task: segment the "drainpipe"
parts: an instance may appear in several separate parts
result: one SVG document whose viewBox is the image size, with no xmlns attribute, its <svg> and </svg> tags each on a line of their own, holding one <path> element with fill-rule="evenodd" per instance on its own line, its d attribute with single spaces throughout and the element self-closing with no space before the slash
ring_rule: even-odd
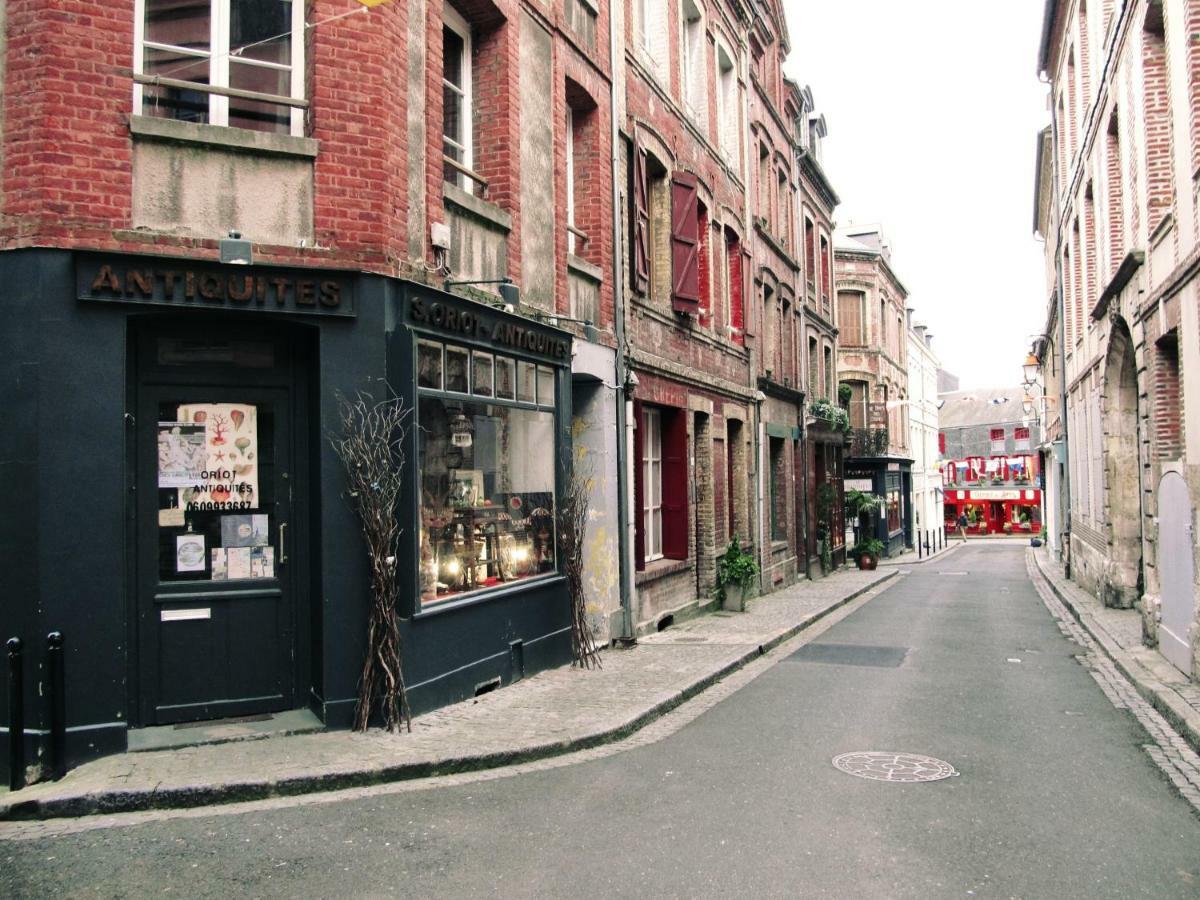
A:
<svg viewBox="0 0 1200 900">
<path fill-rule="evenodd" d="M 628 469 L 631 409 L 631 392 L 626 356 L 625 313 L 623 278 L 624 265 L 619 180 L 620 169 L 618 111 L 618 65 L 623 66 L 623 52 L 618 43 L 618 33 L 623 34 L 623 23 L 618 21 L 617 7 L 621 4 L 610 3 L 610 131 L 613 239 L 613 262 L 612 281 L 614 317 L 616 400 L 616 459 L 618 490 L 618 577 L 621 614 L 621 633 L 617 638 L 623 642 L 635 641 L 635 618 L 633 608 L 633 595 L 630 533 L 633 526 L 630 511 L 629 493 L 631 484 Z"/>
<path fill-rule="evenodd" d="M 806 425 L 806 415 L 807 395 L 803 395 L 801 399 L 798 421 L 800 430 L 801 468 L 800 478 L 802 487 L 801 512 L 800 555 L 803 560 L 805 577 L 812 581 L 812 576 L 807 546 L 807 540 L 811 524 L 808 517 L 808 501 L 810 488 L 807 478 L 808 471 L 809 441 Z M 832 539 L 830 534 L 826 540 Z"/>
<path fill-rule="evenodd" d="M 760 390 L 756 390 L 754 397 L 755 405 L 755 415 L 753 448 L 755 471 L 755 486 L 757 518 L 757 541 L 760 560 L 760 583 L 759 587 L 760 593 L 765 593 L 768 566 L 771 558 L 766 541 L 763 468 L 761 431 L 765 428 L 762 419 L 762 404 L 767 396 Z"/>
</svg>

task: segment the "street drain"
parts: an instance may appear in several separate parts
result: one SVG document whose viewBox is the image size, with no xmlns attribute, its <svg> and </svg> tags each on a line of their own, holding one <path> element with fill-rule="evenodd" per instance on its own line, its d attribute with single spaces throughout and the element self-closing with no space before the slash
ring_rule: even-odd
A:
<svg viewBox="0 0 1200 900">
<path fill-rule="evenodd" d="M 899 783 L 912 783 L 929 782 L 958 776 L 958 772 L 947 762 L 932 757 L 913 754 L 882 751 L 858 751 L 839 755 L 831 761 L 837 769 L 851 775 L 872 780 Z"/>
</svg>

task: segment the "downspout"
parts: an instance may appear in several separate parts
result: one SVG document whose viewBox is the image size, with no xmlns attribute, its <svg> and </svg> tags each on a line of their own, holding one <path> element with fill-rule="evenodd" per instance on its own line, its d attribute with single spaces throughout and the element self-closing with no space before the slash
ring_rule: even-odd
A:
<svg viewBox="0 0 1200 900">
<path fill-rule="evenodd" d="M 623 24 L 617 21 L 617 3 L 609 3 L 610 45 L 610 130 L 613 242 L 613 264 L 612 281 L 614 317 L 616 400 L 616 460 L 618 487 L 618 580 L 621 615 L 621 632 L 617 639 L 627 643 L 635 640 L 635 619 L 632 607 L 633 597 L 630 532 L 633 520 L 630 514 L 629 493 L 631 482 L 628 476 L 630 397 L 629 375 L 626 362 L 625 309 L 623 293 L 623 251 L 619 180 L 620 171 L 618 109 L 618 65 L 624 67 L 617 38 L 618 31 L 623 32 Z"/>
<path fill-rule="evenodd" d="M 810 525 L 808 514 L 809 484 L 807 479 L 809 455 L 809 441 L 806 424 L 806 409 L 808 397 L 805 393 L 801 399 L 799 415 L 798 415 L 800 434 L 801 460 L 801 482 L 802 488 L 801 511 L 800 553 L 803 560 L 805 576 L 812 581 L 811 563 L 808 554 L 807 541 Z M 832 535 L 827 535 L 826 540 L 831 540 Z"/>
<path fill-rule="evenodd" d="M 766 518 L 763 484 L 763 462 L 761 456 L 762 443 L 760 433 L 764 426 L 762 420 L 762 404 L 766 397 L 762 390 L 757 390 L 754 397 L 755 403 L 755 420 L 753 432 L 753 448 L 755 471 L 755 507 L 758 511 L 756 524 L 758 553 L 760 561 L 759 568 L 759 592 L 764 594 L 770 556 L 769 549 L 766 545 L 766 531 L 764 523 Z"/>
</svg>

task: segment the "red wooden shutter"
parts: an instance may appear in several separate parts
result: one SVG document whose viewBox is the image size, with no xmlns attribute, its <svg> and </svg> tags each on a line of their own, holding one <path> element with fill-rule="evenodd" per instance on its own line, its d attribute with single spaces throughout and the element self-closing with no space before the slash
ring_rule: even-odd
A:
<svg viewBox="0 0 1200 900">
<path fill-rule="evenodd" d="M 946 453 L 946 438 L 945 433 L 939 431 L 939 453 L 944 457 Z"/>
<path fill-rule="evenodd" d="M 671 189 L 671 236 L 673 287 L 672 292 L 672 307 L 676 312 L 699 313 L 699 254 L 698 201 L 695 176 L 685 173 L 677 173 L 672 176 Z"/>
<path fill-rule="evenodd" d="M 727 241 L 727 249 L 729 273 L 730 323 L 733 342 L 739 345 L 744 345 L 744 317 L 742 263 L 740 243 L 735 237 Z"/>
<path fill-rule="evenodd" d="M 662 479 L 662 518 L 663 526 L 662 545 L 664 557 L 674 559 L 686 559 L 688 555 L 688 494 L 689 472 L 687 454 L 687 414 L 685 410 L 664 411 L 662 418 L 662 448 L 663 456 Z"/>
<path fill-rule="evenodd" d="M 647 152 L 636 144 L 633 149 L 631 164 L 633 181 L 632 198 L 632 233 L 631 280 L 634 291 L 643 295 L 648 292 L 650 268 L 649 263 L 649 208 L 647 158 Z"/>
<path fill-rule="evenodd" d="M 643 455 L 644 437 L 644 428 L 642 420 L 642 402 L 635 399 L 633 404 L 634 430 L 633 450 L 634 458 L 634 506 L 633 515 L 635 527 L 635 567 L 638 571 L 645 569 L 644 499 Z"/>
</svg>

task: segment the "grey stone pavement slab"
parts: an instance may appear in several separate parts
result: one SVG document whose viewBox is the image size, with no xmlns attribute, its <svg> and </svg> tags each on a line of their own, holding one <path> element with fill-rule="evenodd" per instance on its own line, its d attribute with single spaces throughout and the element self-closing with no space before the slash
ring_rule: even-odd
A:
<svg viewBox="0 0 1200 900">
<path fill-rule="evenodd" d="M 1132 683 L 1141 697 L 1152 706 L 1193 749 L 1200 753 L 1200 687 L 1176 669 L 1156 650 L 1143 644 L 1141 615 L 1139 611 L 1107 608 L 1098 598 L 1092 596 L 1064 576 L 1057 562 L 1043 549 L 1028 551 L 1033 570 L 1045 580 L 1049 587 L 1122 674 Z"/>
<path fill-rule="evenodd" d="M 544 672 L 494 692 L 420 716 L 413 721 L 411 733 L 335 731 L 114 755 L 79 766 L 58 782 L 41 783 L 0 797 L 0 819 L 46 818 L 162 808 L 182 808 L 300 794 L 496 767 L 586 749 L 626 737 L 873 587 L 901 574 L 895 567 L 868 572 L 842 569 L 819 581 L 803 582 L 750 601 L 746 612 L 706 614 L 642 639 L 633 648 L 604 650 L 601 669 L 584 670 L 568 666 Z"/>
</svg>

